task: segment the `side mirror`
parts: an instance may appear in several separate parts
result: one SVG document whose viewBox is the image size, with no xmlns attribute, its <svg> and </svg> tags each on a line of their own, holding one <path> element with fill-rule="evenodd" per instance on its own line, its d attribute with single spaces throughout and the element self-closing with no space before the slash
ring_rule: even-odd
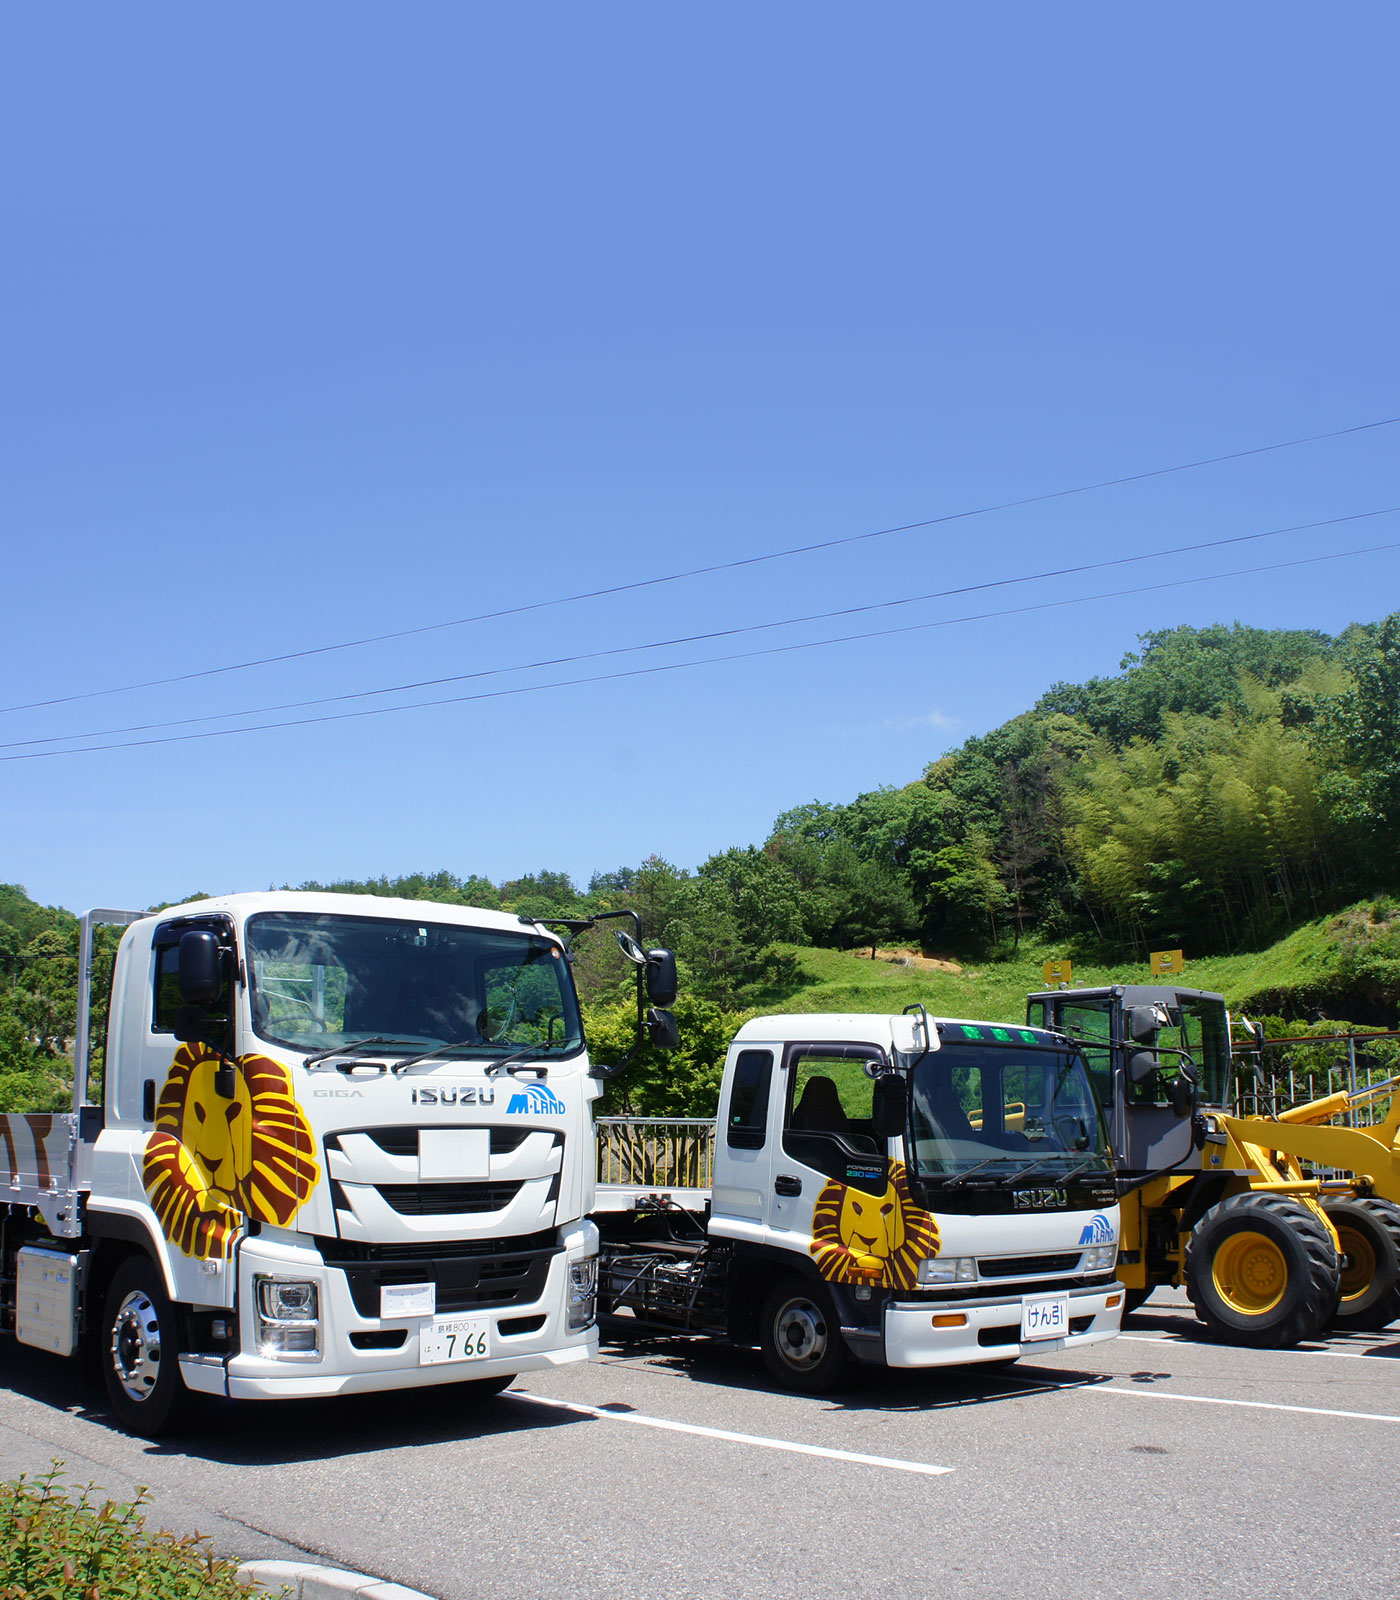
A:
<svg viewBox="0 0 1400 1600">
<path fill-rule="evenodd" d="M 1160 1064 L 1159 1059 L 1155 1053 L 1148 1050 L 1133 1052 L 1128 1059 L 1128 1074 L 1134 1085 L 1139 1085 L 1147 1081 Z"/>
<path fill-rule="evenodd" d="M 677 997 L 678 987 L 675 955 L 669 950 L 658 948 L 646 951 L 645 964 L 645 978 L 648 997 L 654 1007 L 669 1008 Z"/>
<path fill-rule="evenodd" d="M 223 962 L 218 943 L 213 933 L 202 930 L 191 930 L 182 935 L 179 945 L 178 981 L 180 997 L 186 1006 L 207 1007 L 216 1003 L 223 989 Z"/>
<path fill-rule="evenodd" d="M 668 1010 L 653 1008 L 647 1012 L 645 1024 L 650 1042 L 658 1048 L 664 1050 L 673 1050 L 679 1047 L 680 1041 L 679 1031 L 675 1018 Z"/>
<path fill-rule="evenodd" d="M 1161 1026 L 1156 1007 L 1150 1005 L 1130 1007 L 1127 1015 L 1128 1031 L 1131 1038 L 1138 1043 L 1149 1043 L 1154 1039 Z"/>
<path fill-rule="evenodd" d="M 873 1132 L 878 1139 L 897 1137 L 905 1132 L 907 1112 L 907 1093 L 905 1081 L 898 1073 L 886 1073 L 876 1079 L 873 1086 L 872 1119 Z"/>
<path fill-rule="evenodd" d="M 1171 1093 L 1173 1115 L 1183 1119 L 1191 1115 L 1194 1108 L 1195 1088 L 1193 1081 L 1182 1074 L 1173 1081 Z"/>
</svg>

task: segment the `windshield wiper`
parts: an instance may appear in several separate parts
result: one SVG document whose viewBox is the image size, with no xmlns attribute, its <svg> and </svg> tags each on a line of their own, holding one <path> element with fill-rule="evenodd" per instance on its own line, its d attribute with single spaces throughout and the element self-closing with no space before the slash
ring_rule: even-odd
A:
<svg viewBox="0 0 1400 1600">
<path fill-rule="evenodd" d="M 1003 1155 L 999 1155 L 985 1159 L 957 1174 L 943 1179 L 944 1187 L 951 1187 L 965 1182 L 971 1175 L 996 1162 L 1009 1160 L 1013 1158 Z"/>
<path fill-rule="evenodd" d="M 394 1062 L 391 1069 L 395 1075 L 400 1074 L 409 1067 L 434 1058 L 450 1054 L 455 1051 L 482 1043 L 478 1036 L 451 1044 L 443 1044 L 413 1056 Z"/>
<path fill-rule="evenodd" d="M 318 1054 L 307 1057 L 303 1063 L 306 1068 L 310 1068 L 321 1062 L 336 1056 L 349 1057 L 357 1055 L 363 1050 L 385 1045 L 408 1042 L 389 1036 L 373 1036 L 358 1041 L 323 1051 Z"/>
<path fill-rule="evenodd" d="M 1052 1174 L 1056 1184 L 1064 1184 L 1079 1173 L 1095 1165 L 1100 1157 L 1094 1156 L 1061 1174 Z M 1009 1185 L 1018 1182 L 1031 1172 L 1044 1165 L 1054 1157 L 1046 1156 L 1040 1158 L 1014 1173 L 1007 1175 L 1004 1181 Z M 1068 1154 L 1068 1152 L 1056 1152 L 1056 1154 Z"/>
<path fill-rule="evenodd" d="M 471 1047 L 481 1047 L 483 1042 L 478 1037 L 451 1044 L 446 1044 L 393 1063 L 391 1069 L 396 1076 L 409 1068 L 428 1061 L 448 1056 L 457 1051 Z M 488 1076 L 495 1075 L 503 1071 L 514 1073 L 527 1056 L 557 1048 L 552 1043 L 528 1045 L 502 1057 L 490 1059 L 485 1069 Z M 536 1063 L 528 1070 L 535 1070 L 541 1078 L 548 1076 L 548 1068 L 542 1063 Z"/>
<path fill-rule="evenodd" d="M 490 1076 L 505 1072 L 515 1075 L 520 1070 L 533 1070 L 540 1079 L 548 1077 L 548 1068 L 541 1062 L 534 1062 L 527 1067 L 522 1065 L 528 1056 L 555 1048 L 551 1043 L 531 1044 L 503 1057 L 494 1059 L 486 1066 L 486 1074 Z"/>
</svg>

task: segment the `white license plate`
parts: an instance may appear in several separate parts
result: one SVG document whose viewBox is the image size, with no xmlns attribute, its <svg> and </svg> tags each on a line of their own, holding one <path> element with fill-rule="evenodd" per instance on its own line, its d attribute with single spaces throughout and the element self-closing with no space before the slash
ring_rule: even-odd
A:
<svg viewBox="0 0 1400 1600">
<path fill-rule="evenodd" d="M 1069 1333 L 1068 1298 L 1061 1298 L 1027 1299 L 1023 1301 L 1021 1328 L 1021 1343 L 1045 1339 L 1066 1337 Z"/>
<path fill-rule="evenodd" d="M 488 1318 L 463 1318 L 459 1319 L 437 1319 L 422 1326 L 419 1338 L 419 1364 L 426 1365 L 479 1359 L 489 1355 Z"/>
</svg>

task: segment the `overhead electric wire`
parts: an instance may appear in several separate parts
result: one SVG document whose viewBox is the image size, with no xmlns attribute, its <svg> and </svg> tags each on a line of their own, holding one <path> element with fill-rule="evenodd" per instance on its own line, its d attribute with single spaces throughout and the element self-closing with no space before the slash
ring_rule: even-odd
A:
<svg viewBox="0 0 1400 1600">
<path fill-rule="evenodd" d="M 135 683 L 114 686 L 0 708 L 0 715 L 55 706 L 223 675 L 391 641 L 625 593 L 888 537 L 894 535 L 1089 493 L 1396 425 L 1398 416 L 1163 467 L 928 518 L 906 524 L 836 538 L 569 595 L 534 601 L 462 618 L 418 626 Z"/>
<path fill-rule="evenodd" d="M 54 759 L 67 756 L 164 745 L 399 714 L 403 712 L 540 693 L 555 689 L 583 686 L 792 653 L 850 643 L 885 639 L 905 634 L 1020 615 L 1314 565 L 1337 560 L 1400 550 L 1400 540 L 1386 544 L 1255 566 L 1226 573 L 1208 574 L 1086 596 L 1070 597 L 957 618 L 949 618 L 821 640 L 806 641 L 684 662 L 673 662 L 586 677 L 441 698 L 402 705 L 371 708 L 237 728 L 211 730 L 57 751 L 40 751 L 0 756 L 0 763 Z"/>
<path fill-rule="evenodd" d="M 0 751 L 165 729 L 340 703 L 455 683 L 709 641 L 894 608 L 1159 559 L 1163 559 L 1398 513 L 1399 505 L 1296 525 L 1183 545 L 999 579 L 923 594 L 840 608 L 824 612 L 576 654 L 509 666 L 482 669 L 383 687 L 245 709 L 100 730 L 0 742 Z"/>
</svg>

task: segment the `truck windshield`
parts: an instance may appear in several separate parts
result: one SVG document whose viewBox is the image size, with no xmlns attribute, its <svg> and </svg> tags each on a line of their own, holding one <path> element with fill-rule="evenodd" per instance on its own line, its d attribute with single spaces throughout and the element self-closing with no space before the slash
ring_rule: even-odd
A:
<svg viewBox="0 0 1400 1600">
<path fill-rule="evenodd" d="M 1080 1052 L 1044 1046 L 953 1042 L 924 1057 L 915 1069 L 912 1094 L 914 1172 L 923 1179 L 956 1181 L 976 1170 L 976 1182 L 1010 1182 L 1034 1168 L 1039 1179 L 1050 1184 L 1063 1175 L 1111 1170 L 1102 1117 Z"/>
<path fill-rule="evenodd" d="M 583 1047 L 582 1031 L 571 976 L 559 945 L 538 935 L 418 921 L 302 913 L 269 913 L 250 918 L 246 934 L 254 1029 L 262 1039 L 316 1055 L 372 1040 L 375 1055 L 422 1056 L 425 1052 L 486 1060 L 533 1047 L 555 1054 L 573 1054 Z"/>
</svg>

